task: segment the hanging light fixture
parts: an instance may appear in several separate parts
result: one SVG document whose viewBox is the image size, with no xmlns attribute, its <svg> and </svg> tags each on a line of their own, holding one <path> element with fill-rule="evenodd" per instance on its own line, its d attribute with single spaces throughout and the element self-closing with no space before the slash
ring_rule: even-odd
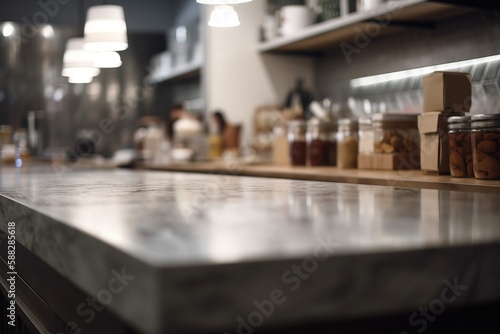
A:
<svg viewBox="0 0 500 334">
<path fill-rule="evenodd" d="M 84 49 L 84 38 L 70 38 L 66 45 L 66 50 L 64 54 L 62 75 L 71 78 L 68 82 L 75 83 L 87 83 L 86 81 L 90 79 L 99 75 L 100 71 L 95 65 L 97 57 L 97 53 L 89 52 Z M 79 81 L 85 81 L 83 82 L 77 82 Z"/>
<path fill-rule="evenodd" d="M 84 27 L 85 45 L 85 50 L 98 52 L 99 51 L 122 51 L 128 48 L 127 29 L 123 7 L 116 5 L 104 4 L 106 5 L 91 6 L 87 12 L 87 20 Z"/>
<path fill-rule="evenodd" d="M 113 51 L 108 51 L 104 52 L 101 52 L 97 53 L 97 57 L 95 62 L 95 66 L 98 68 L 117 68 L 121 66 L 122 64 L 121 58 L 119 54 L 117 52 Z"/>
<path fill-rule="evenodd" d="M 236 27 L 240 25 L 239 17 L 237 13 L 232 6 L 226 5 L 219 5 L 214 8 L 211 14 L 210 19 L 208 25 L 212 27 L 220 27 L 224 28 L 231 27 Z"/>
<path fill-rule="evenodd" d="M 227 5 L 238 4 L 250 2 L 253 0 L 197 0 L 197 3 L 209 5 Z"/>
<path fill-rule="evenodd" d="M 94 77 L 90 76 L 80 75 L 82 76 L 72 76 L 68 77 L 68 82 L 74 84 L 87 84 L 92 82 Z"/>
</svg>

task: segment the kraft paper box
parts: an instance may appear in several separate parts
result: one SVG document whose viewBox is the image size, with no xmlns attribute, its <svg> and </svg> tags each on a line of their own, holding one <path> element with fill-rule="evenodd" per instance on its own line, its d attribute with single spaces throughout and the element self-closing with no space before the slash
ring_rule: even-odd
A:
<svg viewBox="0 0 500 334">
<path fill-rule="evenodd" d="M 425 172 L 431 174 L 450 174 L 449 161 L 448 125 L 448 118 L 454 116 L 463 116 L 463 113 L 453 113 L 430 112 L 419 115 L 418 121 L 421 143 L 420 141 L 421 151 L 421 169 Z"/>
<path fill-rule="evenodd" d="M 433 72 L 435 73 L 425 76 L 423 81 L 424 112 L 443 112 L 447 111 L 454 112 L 466 112 L 470 111 L 472 99 L 472 92 L 471 77 L 469 73 L 451 72 Z"/>
<path fill-rule="evenodd" d="M 276 165 L 290 165 L 290 164 L 289 141 L 286 135 L 280 135 L 282 136 L 278 136 L 274 139 L 273 148 L 273 164 Z"/>
<path fill-rule="evenodd" d="M 379 170 L 407 170 L 420 169 L 420 155 L 416 153 L 416 157 L 410 154 L 372 154 L 368 155 L 358 155 L 358 169 Z"/>
</svg>

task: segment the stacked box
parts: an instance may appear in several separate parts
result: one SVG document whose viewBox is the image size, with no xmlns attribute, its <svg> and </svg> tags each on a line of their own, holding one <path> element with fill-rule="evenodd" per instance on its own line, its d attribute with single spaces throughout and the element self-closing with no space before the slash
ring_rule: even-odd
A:
<svg viewBox="0 0 500 334">
<path fill-rule="evenodd" d="M 472 98 L 472 87 L 470 74 L 466 73 L 450 72 L 436 72 L 423 78 L 424 109 L 418 120 L 421 143 L 421 168 L 425 173 L 445 175 L 450 174 L 449 159 L 448 126 L 448 118 L 454 116 L 461 116 L 470 111 Z"/>
</svg>

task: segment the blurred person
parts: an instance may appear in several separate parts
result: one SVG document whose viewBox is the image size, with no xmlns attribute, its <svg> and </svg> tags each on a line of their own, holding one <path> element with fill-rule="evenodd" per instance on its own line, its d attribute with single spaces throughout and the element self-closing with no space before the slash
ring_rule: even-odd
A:
<svg viewBox="0 0 500 334">
<path fill-rule="evenodd" d="M 227 125 L 227 124 L 223 111 L 219 110 L 218 110 L 213 113 L 212 118 L 218 128 L 219 132 L 219 134 L 223 135 L 226 129 Z"/>
<path fill-rule="evenodd" d="M 174 104 L 171 108 L 170 110 L 168 123 L 167 128 L 168 134 L 167 134 L 169 139 L 173 141 L 174 135 L 174 124 L 180 119 L 187 113 L 182 104 Z"/>
<path fill-rule="evenodd" d="M 217 109 L 212 115 L 210 121 L 208 125 L 209 129 L 209 135 L 208 139 L 209 145 L 209 160 L 213 161 L 217 160 L 221 158 L 225 147 L 224 142 L 224 134 L 227 127 L 227 123 L 224 116 L 223 112 Z"/>
<path fill-rule="evenodd" d="M 305 89 L 305 84 L 303 78 L 298 78 L 293 89 L 289 92 L 286 98 L 285 103 L 285 108 L 293 110 L 296 115 L 305 120 L 308 120 L 312 116 L 309 110 L 309 106 L 313 100 L 313 96 L 311 92 Z"/>
</svg>

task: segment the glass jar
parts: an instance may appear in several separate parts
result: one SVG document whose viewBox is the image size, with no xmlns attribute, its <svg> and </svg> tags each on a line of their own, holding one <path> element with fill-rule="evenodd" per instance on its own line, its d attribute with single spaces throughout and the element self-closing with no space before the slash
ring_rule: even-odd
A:
<svg viewBox="0 0 500 334">
<path fill-rule="evenodd" d="M 290 162 L 292 166 L 306 166 L 306 131 L 307 129 L 306 122 L 302 121 L 291 121 L 288 126 L 288 138 L 290 150 Z"/>
<path fill-rule="evenodd" d="M 370 155 L 374 153 L 374 131 L 371 117 L 359 118 L 359 154 L 364 155 Z"/>
<path fill-rule="evenodd" d="M 409 154 L 420 150 L 420 135 L 418 129 L 418 115 L 400 114 L 377 114 L 373 116 L 374 140 L 374 152 L 380 154 L 387 154 L 404 153 Z"/>
<path fill-rule="evenodd" d="M 494 180 L 500 179 L 500 114 L 484 114 L 480 115 L 472 116 L 472 141 L 474 175 L 477 179 Z"/>
<path fill-rule="evenodd" d="M 335 129 L 334 123 L 322 122 L 316 119 L 315 119 L 310 121 L 307 126 L 306 140 L 307 144 L 307 157 L 308 165 L 313 166 L 324 166 L 335 165 L 336 161 L 336 150 Z"/>
<path fill-rule="evenodd" d="M 457 116 L 448 118 L 448 122 L 449 136 L 448 135 L 450 150 L 450 168 L 451 176 L 456 177 L 474 177 L 472 152 L 471 135 L 471 117 L 467 116 Z"/>
<path fill-rule="evenodd" d="M 318 21 L 321 22 L 340 17 L 341 13 L 341 5 L 340 0 L 322 0 L 321 3 L 321 10 L 318 16 Z"/>
<path fill-rule="evenodd" d="M 357 160 L 359 144 L 358 137 L 358 121 L 350 119 L 342 119 L 338 121 L 337 148 L 337 164 L 338 168 L 343 169 L 350 169 L 357 168 Z"/>
</svg>

